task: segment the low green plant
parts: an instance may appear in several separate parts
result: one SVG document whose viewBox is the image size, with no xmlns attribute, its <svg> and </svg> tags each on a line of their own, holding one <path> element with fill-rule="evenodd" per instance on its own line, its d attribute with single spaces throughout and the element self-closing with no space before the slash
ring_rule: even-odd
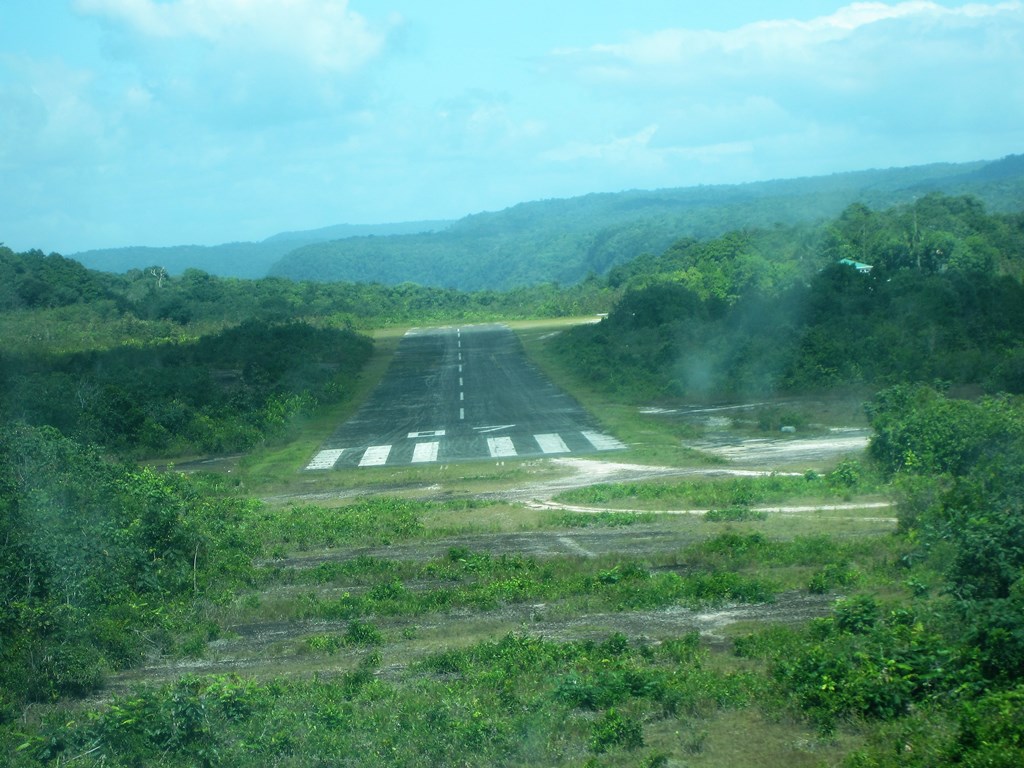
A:
<svg viewBox="0 0 1024 768">
<path fill-rule="evenodd" d="M 592 750 L 599 754 L 607 751 L 613 747 L 619 747 L 631 752 L 644 746 L 642 723 L 635 716 L 625 715 L 611 707 L 593 724 L 590 745 Z"/>
<path fill-rule="evenodd" d="M 766 512 L 758 510 L 753 510 L 745 506 L 734 506 L 722 509 L 711 509 L 705 514 L 703 519 L 708 522 L 742 522 L 766 520 L 768 516 Z"/>
</svg>

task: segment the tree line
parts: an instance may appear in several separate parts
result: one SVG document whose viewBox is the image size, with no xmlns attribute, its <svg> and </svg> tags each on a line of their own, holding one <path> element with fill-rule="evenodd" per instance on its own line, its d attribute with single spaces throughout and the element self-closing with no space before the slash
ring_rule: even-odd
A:
<svg viewBox="0 0 1024 768">
<path fill-rule="evenodd" d="M 736 232 L 711 241 L 682 240 L 657 257 L 641 258 L 611 272 L 608 280 L 624 294 L 601 324 L 575 328 L 558 340 L 560 350 L 580 378 L 601 389 L 627 398 L 732 397 L 842 388 L 869 390 L 904 381 L 941 381 L 993 391 L 1024 392 L 1024 291 L 1020 279 L 1024 263 L 1024 216 L 987 214 L 974 199 L 933 195 L 909 205 L 877 212 L 856 204 L 822 231 Z"/>
</svg>

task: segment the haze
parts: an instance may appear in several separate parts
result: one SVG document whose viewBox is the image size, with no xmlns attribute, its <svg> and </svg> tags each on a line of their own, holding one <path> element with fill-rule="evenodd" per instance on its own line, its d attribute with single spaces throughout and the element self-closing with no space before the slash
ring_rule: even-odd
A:
<svg viewBox="0 0 1024 768">
<path fill-rule="evenodd" d="M 716 5 L 653 0 L 632 4 L 594 0 L 429 3 L 391 0 L 4 0 L 0 14 L 0 239 L 12 248 L 72 253 L 86 248 L 259 240 L 277 232 L 337 224 L 455 218 L 524 201 L 597 192 L 741 182 L 871 168 L 998 158 L 1024 148 L 1024 4 L 1017 2 L 731 2 Z"/>
</svg>

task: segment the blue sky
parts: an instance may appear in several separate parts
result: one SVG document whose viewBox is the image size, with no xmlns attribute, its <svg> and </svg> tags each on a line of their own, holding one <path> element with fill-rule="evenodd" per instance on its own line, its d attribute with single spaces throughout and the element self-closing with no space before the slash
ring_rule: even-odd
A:
<svg viewBox="0 0 1024 768">
<path fill-rule="evenodd" d="M 526 201 L 598 192 L 753 181 L 935 162 L 992 159 L 1024 151 L 1024 2 L 840 2 L 802 0 L 710 3 L 685 0 L 516 0 L 444 0 L 4 0 L 0 5 L 0 241 L 13 248 L 71 253 L 88 248 L 259 240 L 277 232 L 338 224 L 452 218 Z"/>
</svg>

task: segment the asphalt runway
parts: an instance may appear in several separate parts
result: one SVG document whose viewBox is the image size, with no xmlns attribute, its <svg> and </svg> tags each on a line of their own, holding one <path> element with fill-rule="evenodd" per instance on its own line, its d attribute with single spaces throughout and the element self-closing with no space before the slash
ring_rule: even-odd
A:
<svg viewBox="0 0 1024 768">
<path fill-rule="evenodd" d="M 308 471 L 338 468 L 441 463 L 470 460 L 575 455 L 622 449 L 626 446 L 603 432 L 575 400 L 555 386 L 527 360 L 517 336 L 504 325 L 489 325 L 411 330 L 405 335 L 385 376 L 352 418 L 337 429 L 305 467 Z"/>
</svg>

